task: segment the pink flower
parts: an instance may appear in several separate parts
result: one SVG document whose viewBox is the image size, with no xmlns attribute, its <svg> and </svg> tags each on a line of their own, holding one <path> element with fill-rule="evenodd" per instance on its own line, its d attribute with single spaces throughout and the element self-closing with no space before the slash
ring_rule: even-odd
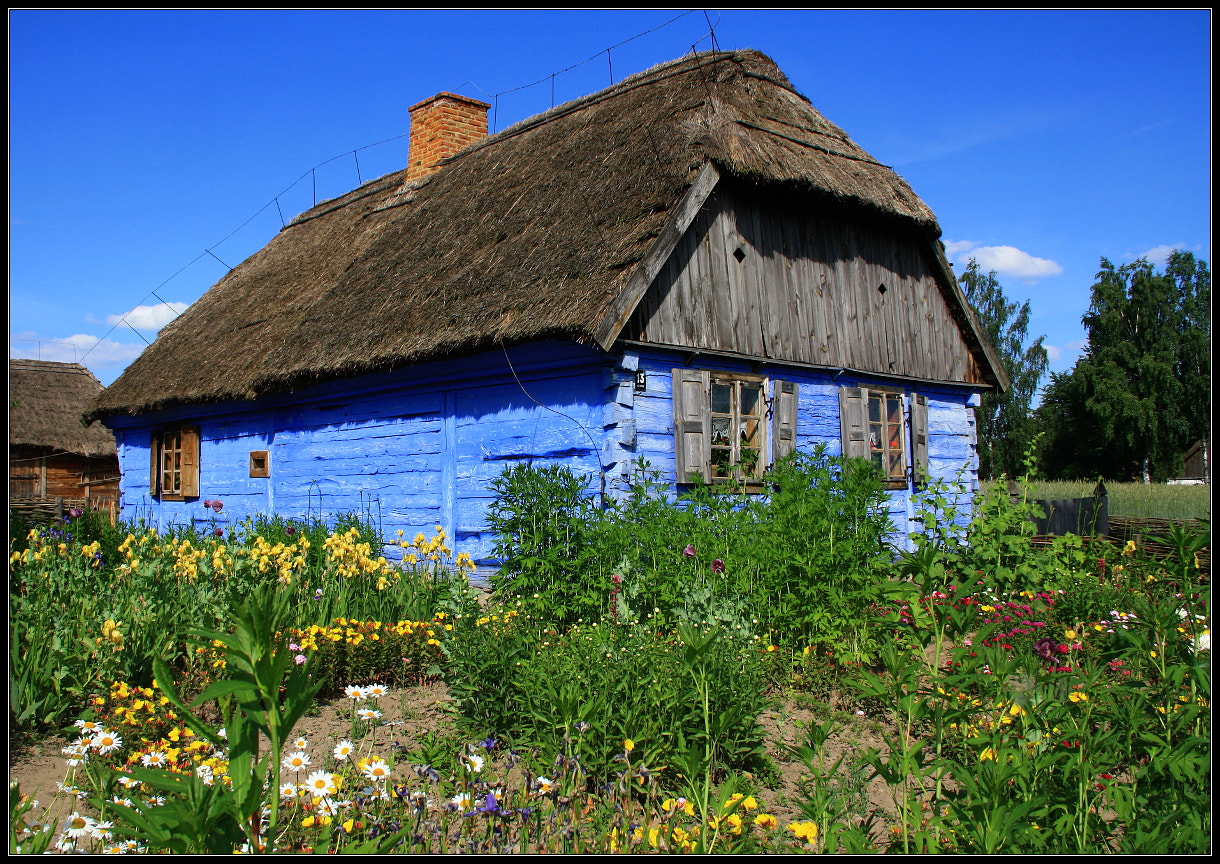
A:
<svg viewBox="0 0 1220 864">
<path fill-rule="evenodd" d="M 222 510 L 223 506 L 222 501 L 218 500 L 213 500 L 211 503 L 211 507 L 214 512 L 218 513 Z"/>
<path fill-rule="evenodd" d="M 307 661 L 306 655 L 302 654 L 297 654 L 294 659 L 296 665 L 302 665 Z"/>
<path fill-rule="evenodd" d="M 715 559 L 711 565 L 712 572 L 718 574 L 725 572 L 725 563 L 720 559 Z"/>
<path fill-rule="evenodd" d="M 696 551 L 694 546 L 689 544 L 682 550 L 682 555 L 686 557 L 695 557 Z"/>
</svg>

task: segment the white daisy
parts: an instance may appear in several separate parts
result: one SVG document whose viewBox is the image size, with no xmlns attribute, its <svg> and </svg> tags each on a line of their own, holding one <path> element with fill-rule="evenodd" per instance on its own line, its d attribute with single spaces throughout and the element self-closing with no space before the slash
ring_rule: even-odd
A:
<svg viewBox="0 0 1220 864">
<path fill-rule="evenodd" d="M 284 768 L 291 771 L 298 772 L 303 770 L 311 765 L 311 759 L 302 750 L 288 754 L 283 761 Z"/>
<path fill-rule="evenodd" d="M 319 770 L 310 774 L 307 779 L 305 785 L 308 790 L 313 793 L 319 795 L 326 795 L 337 791 L 334 774 Z"/>
<path fill-rule="evenodd" d="M 116 751 L 122 744 L 122 738 L 115 733 L 105 730 L 101 730 L 95 734 L 92 746 L 96 749 L 99 754 L 106 754 Z"/>
<path fill-rule="evenodd" d="M 308 740 L 303 736 L 299 736 L 292 742 L 292 746 L 299 750 L 305 750 L 308 746 Z"/>
<path fill-rule="evenodd" d="M 357 712 L 357 716 L 361 719 L 368 721 L 381 718 L 382 714 L 379 710 L 371 709 L 359 709 Z"/>
<path fill-rule="evenodd" d="M 354 751 L 354 745 L 349 740 L 343 740 L 338 743 L 334 749 L 334 758 L 339 761 L 345 761 Z"/>
<path fill-rule="evenodd" d="M 381 760 L 375 760 L 367 765 L 363 770 L 364 776 L 370 780 L 376 782 L 384 782 L 389 779 L 391 771 L 387 763 Z"/>
<path fill-rule="evenodd" d="M 141 756 L 141 763 L 146 767 L 155 768 L 164 767 L 168 761 L 166 753 L 159 751 L 152 751 Z"/>
<path fill-rule="evenodd" d="M 354 701 L 362 701 L 368 697 L 365 688 L 349 685 L 344 691 L 346 696 Z"/>
<path fill-rule="evenodd" d="M 374 684 L 364 687 L 367 698 L 378 699 L 388 695 L 388 688 L 378 684 Z"/>
<path fill-rule="evenodd" d="M 338 815 L 341 809 L 349 807 L 351 802 L 343 800 L 336 801 L 329 798 L 323 798 L 317 803 L 318 812 L 324 815 L 333 817 Z"/>
<path fill-rule="evenodd" d="M 73 812 L 66 821 L 64 827 L 64 834 L 69 838 L 74 840 L 90 836 L 96 823 L 92 818 L 83 815 L 78 812 Z"/>
</svg>

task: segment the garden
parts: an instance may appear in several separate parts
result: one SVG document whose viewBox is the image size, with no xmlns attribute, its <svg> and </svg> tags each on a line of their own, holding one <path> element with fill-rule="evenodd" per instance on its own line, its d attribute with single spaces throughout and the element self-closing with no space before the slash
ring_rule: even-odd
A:
<svg viewBox="0 0 1220 864">
<path fill-rule="evenodd" d="M 699 853 L 1202 853 L 1210 851 L 1210 574 L 1199 567 L 1209 523 L 1174 524 L 1155 549 L 1072 536 L 1032 544 L 1032 487 L 1014 501 L 1002 483 L 978 497 L 969 524 L 956 517 L 961 486 L 932 483 L 919 493 L 920 533 L 909 552 L 894 549 L 882 482 L 867 464 L 818 452 L 794 454 L 767 474 L 768 494 L 744 496 L 701 487 L 673 501 L 647 464 L 637 464 L 630 495 L 601 508 L 580 477 L 561 467 L 515 466 L 496 480 L 489 516 L 503 564 L 485 593 L 470 587 L 473 564 L 445 535 L 379 537 L 368 521 L 349 514 L 326 521 L 270 517 L 243 525 L 157 532 L 79 512 L 52 526 L 13 526 L 10 567 L 10 743 L 18 752 L 54 741 L 60 780 L 44 788 L 22 788 L 10 764 L 10 852 Z"/>
</svg>

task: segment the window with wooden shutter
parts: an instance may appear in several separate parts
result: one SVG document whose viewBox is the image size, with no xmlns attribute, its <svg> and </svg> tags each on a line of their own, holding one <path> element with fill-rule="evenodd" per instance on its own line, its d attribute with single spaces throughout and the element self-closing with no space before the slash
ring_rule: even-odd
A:
<svg viewBox="0 0 1220 864">
<path fill-rule="evenodd" d="M 777 461 L 795 450 L 798 402 L 798 386 L 795 382 L 777 381 L 774 384 L 774 395 L 773 422 L 774 432 L 773 457 Z"/>
<path fill-rule="evenodd" d="M 842 444 L 845 457 L 869 459 L 885 479 L 888 488 L 903 488 L 908 484 L 907 463 L 907 433 L 903 394 L 899 392 L 862 388 L 842 388 L 839 392 Z"/>
<path fill-rule="evenodd" d="M 926 396 L 919 394 L 914 394 L 911 398 L 911 438 L 912 468 L 913 482 L 920 484 L 926 483 L 929 476 L 928 471 L 928 400 Z"/>
<path fill-rule="evenodd" d="M 675 463 L 678 482 L 707 482 L 730 485 L 745 490 L 761 490 L 763 474 L 770 463 L 795 448 L 797 387 L 794 383 L 776 381 L 772 400 L 767 399 L 768 380 L 761 376 L 676 368 L 673 372 Z"/>
<path fill-rule="evenodd" d="M 150 494 L 163 500 L 180 500 L 199 496 L 199 455 L 200 431 L 198 426 L 183 425 L 154 430 L 151 435 L 150 472 Z"/>
</svg>

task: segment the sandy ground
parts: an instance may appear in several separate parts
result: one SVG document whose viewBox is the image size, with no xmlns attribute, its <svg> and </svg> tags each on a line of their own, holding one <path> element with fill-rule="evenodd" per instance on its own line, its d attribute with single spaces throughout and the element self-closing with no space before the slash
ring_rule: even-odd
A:
<svg viewBox="0 0 1220 864">
<path fill-rule="evenodd" d="M 786 748 L 804 743 L 809 724 L 822 721 L 832 707 L 818 702 L 816 710 L 791 698 L 776 699 L 774 706 L 760 717 L 774 769 L 772 776 L 749 779 L 763 810 L 777 815 L 781 823 L 805 818 L 798 807 L 801 783 L 809 774 L 802 762 Z M 454 730 L 454 706 L 442 682 L 393 691 L 380 702 L 381 724 L 356 743 L 358 755 L 388 758 L 413 748 L 427 734 Z M 61 749 L 68 741 L 61 737 L 47 737 L 32 741 L 11 741 L 9 779 L 20 783 L 21 792 L 39 800 L 42 813 L 58 822 L 80 806 L 58 789 L 58 783 L 71 779 Z M 339 740 L 352 739 L 351 701 L 342 698 L 322 703 L 295 728 L 310 743 L 305 749 L 314 767 L 320 766 Z M 841 757 L 871 746 L 884 750 L 878 721 L 847 711 L 835 712 L 843 727 L 827 741 L 824 753 L 827 767 Z M 869 783 L 842 770 L 838 775 L 857 795 L 861 812 L 871 804 L 888 810 L 893 807 L 888 790 L 879 779 Z"/>
</svg>

